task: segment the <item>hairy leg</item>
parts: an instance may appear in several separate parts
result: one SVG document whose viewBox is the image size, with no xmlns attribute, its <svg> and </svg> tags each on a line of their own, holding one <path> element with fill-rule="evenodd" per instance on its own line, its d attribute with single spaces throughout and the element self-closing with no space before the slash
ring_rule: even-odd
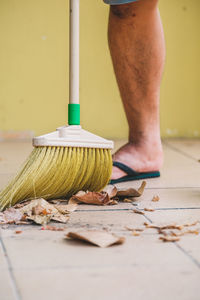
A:
<svg viewBox="0 0 200 300">
<path fill-rule="evenodd" d="M 160 86 L 165 57 L 165 50 L 163 30 L 158 9 L 158 0 L 140 0 L 140 1 L 127 4 L 111 6 L 110 10 L 108 34 L 109 44 L 112 59 L 115 73 L 126 115 L 129 127 L 129 142 L 116 152 L 114 156 L 114 160 L 124 163 L 138 171 L 145 172 L 159 170 L 163 161 L 163 155 L 160 137 L 159 102 Z M 113 168 L 112 179 L 119 178 L 125 174 L 117 168 Z"/>
</svg>

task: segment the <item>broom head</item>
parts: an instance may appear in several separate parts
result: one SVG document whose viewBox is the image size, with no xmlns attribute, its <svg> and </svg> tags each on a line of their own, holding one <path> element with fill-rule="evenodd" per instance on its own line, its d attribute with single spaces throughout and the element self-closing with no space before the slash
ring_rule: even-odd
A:
<svg viewBox="0 0 200 300">
<path fill-rule="evenodd" d="M 59 128 L 54 132 L 34 138 L 33 143 L 34 148 L 21 170 L 17 175 L 0 194 L 0 210 L 4 209 L 26 199 L 30 199 L 41 198 L 50 199 L 67 198 L 74 194 L 80 190 L 100 191 L 107 185 L 110 179 L 112 168 L 112 160 L 111 151 L 113 148 L 113 142 L 102 138 L 82 129 L 79 125 L 74 125 L 70 126 L 64 126 Z"/>
</svg>

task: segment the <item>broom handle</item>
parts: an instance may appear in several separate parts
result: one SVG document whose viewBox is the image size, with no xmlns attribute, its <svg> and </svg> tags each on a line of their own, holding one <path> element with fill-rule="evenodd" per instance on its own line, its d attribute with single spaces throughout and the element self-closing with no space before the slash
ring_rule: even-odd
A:
<svg viewBox="0 0 200 300">
<path fill-rule="evenodd" d="M 79 0 L 70 0 L 70 47 L 69 51 L 70 53 L 69 63 L 70 61 L 69 74 L 69 95 L 68 116 L 68 124 L 71 125 L 80 125 L 80 115 L 79 92 Z"/>
</svg>

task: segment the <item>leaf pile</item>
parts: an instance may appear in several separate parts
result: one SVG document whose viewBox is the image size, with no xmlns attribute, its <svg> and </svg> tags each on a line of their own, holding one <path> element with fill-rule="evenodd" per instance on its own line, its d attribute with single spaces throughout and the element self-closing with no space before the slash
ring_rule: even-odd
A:
<svg viewBox="0 0 200 300">
<path fill-rule="evenodd" d="M 69 213 L 75 210 L 75 206 L 68 205 L 64 205 L 60 208 L 56 205 L 52 205 L 42 198 L 40 199 L 34 199 L 34 200 L 18 204 L 14 207 L 8 209 L 1 213 L 0 214 L 0 224 L 30 224 L 30 220 L 36 223 L 36 224 L 40 224 L 44 225 L 48 223 L 52 220 L 52 221 L 56 221 L 62 223 L 66 223 L 69 219 Z"/>
</svg>

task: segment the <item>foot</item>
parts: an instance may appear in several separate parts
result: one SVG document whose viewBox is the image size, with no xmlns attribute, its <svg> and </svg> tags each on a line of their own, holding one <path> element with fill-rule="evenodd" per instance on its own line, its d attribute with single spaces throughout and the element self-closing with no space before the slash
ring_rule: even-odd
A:
<svg viewBox="0 0 200 300">
<path fill-rule="evenodd" d="M 160 142 L 158 143 L 152 143 L 148 145 L 144 143 L 141 145 L 136 145 L 132 143 L 128 143 L 121 147 L 113 156 L 113 160 L 123 163 L 136 171 L 140 172 L 144 172 L 159 171 L 163 163 L 163 155 L 162 146 Z M 126 173 L 116 167 L 113 167 L 113 169 L 111 179 L 117 179 L 127 175 Z"/>
</svg>

